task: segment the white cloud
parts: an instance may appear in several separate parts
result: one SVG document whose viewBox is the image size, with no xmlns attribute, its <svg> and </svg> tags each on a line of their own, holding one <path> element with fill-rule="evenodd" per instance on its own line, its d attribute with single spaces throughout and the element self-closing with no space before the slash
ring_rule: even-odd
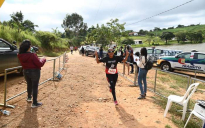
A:
<svg viewBox="0 0 205 128">
<path fill-rule="evenodd" d="M 120 23 L 126 22 L 128 24 L 135 22 L 159 13 L 177 6 L 190 0 L 173 0 L 169 1 L 165 0 L 125 0 L 127 1 L 121 0 L 56 0 L 7 0 L 0 9 L 0 20 L 2 21 L 10 19 L 10 14 L 21 10 L 24 16 L 25 21 L 27 18 L 40 27 L 36 30 L 50 31 L 54 28 L 58 27 L 62 31 L 61 25 L 66 14 L 77 13 L 81 15 L 84 19 L 84 22 L 88 23 L 88 26 L 99 24 L 104 24 L 112 18 L 118 18 L 120 21 Z M 138 31 L 140 29 L 145 29 L 149 30 L 155 27 L 165 28 L 173 26 L 177 26 L 179 24 L 187 25 L 192 24 L 199 24 L 197 23 L 205 24 L 205 7 L 204 9 L 205 1 L 203 0 L 195 0 L 195 1 L 171 11 L 142 22 L 136 24 L 125 26 L 127 30 L 130 29 Z"/>
</svg>

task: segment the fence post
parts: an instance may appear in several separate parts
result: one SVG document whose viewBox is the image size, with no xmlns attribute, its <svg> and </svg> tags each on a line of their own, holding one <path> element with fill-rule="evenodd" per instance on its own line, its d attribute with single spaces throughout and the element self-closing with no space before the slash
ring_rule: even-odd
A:
<svg viewBox="0 0 205 128">
<path fill-rule="evenodd" d="M 137 86 L 136 82 L 137 80 L 137 73 L 138 71 L 137 64 L 134 64 L 135 71 L 134 80 L 134 86 Z"/>
<path fill-rule="evenodd" d="M 55 63 L 56 59 L 54 59 L 53 68 L 53 81 L 55 78 Z"/>
<path fill-rule="evenodd" d="M 61 55 L 59 58 L 59 73 L 60 71 L 60 61 Z"/>
<path fill-rule="evenodd" d="M 125 61 L 123 64 L 123 77 L 125 74 Z"/>
<path fill-rule="evenodd" d="M 155 83 L 154 88 L 154 92 L 156 92 L 156 84 L 157 74 L 157 70 L 156 68 L 155 77 Z"/>
<path fill-rule="evenodd" d="M 14 106 L 10 105 L 6 105 L 6 101 L 7 89 L 6 82 L 7 84 L 7 70 L 5 68 L 4 81 L 4 104 L 0 104 L 0 106 L 8 107 L 12 108 L 16 108 Z"/>
<path fill-rule="evenodd" d="M 7 70 L 5 69 L 4 82 L 4 107 L 6 107 L 6 96 L 7 90 L 6 86 L 7 76 Z"/>
</svg>

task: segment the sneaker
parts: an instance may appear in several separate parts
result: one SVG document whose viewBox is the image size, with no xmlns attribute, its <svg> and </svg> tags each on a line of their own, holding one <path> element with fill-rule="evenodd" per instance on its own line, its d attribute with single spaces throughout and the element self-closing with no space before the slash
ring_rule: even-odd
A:
<svg viewBox="0 0 205 128">
<path fill-rule="evenodd" d="M 141 95 L 137 98 L 140 99 L 145 99 L 145 95 Z"/>
<path fill-rule="evenodd" d="M 131 71 L 130 70 L 130 74 L 133 74 L 135 72 Z"/>
<path fill-rule="evenodd" d="M 115 105 L 118 105 L 118 102 L 116 101 L 114 101 Z"/>
<path fill-rule="evenodd" d="M 33 105 L 30 107 L 34 108 L 39 107 L 43 105 L 43 104 L 39 102 L 35 104 L 31 104 Z"/>
<path fill-rule="evenodd" d="M 32 98 L 27 98 L 26 102 L 27 101 L 28 102 L 32 102 Z"/>
</svg>

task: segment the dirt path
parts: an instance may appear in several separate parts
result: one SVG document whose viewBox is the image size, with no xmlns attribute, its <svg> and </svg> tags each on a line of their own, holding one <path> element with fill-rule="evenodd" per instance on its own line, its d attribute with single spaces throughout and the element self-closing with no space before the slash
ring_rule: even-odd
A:
<svg viewBox="0 0 205 128">
<path fill-rule="evenodd" d="M 73 56 L 69 54 L 69 60 L 66 66 L 66 70 L 62 72 L 63 76 L 62 80 L 58 82 L 50 81 L 40 86 L 38 100 L 43 103 L 43 106 L 35 109 L 30 108 L 31 104 L 26 102 L 26 93 L 7 103 L 17 106 L 15 109 L 5 108 L 11 112 L 11 116 L 6 116 L 0 115 L 0 127 L 5 128 L 5 127 L 12 128 L 16 127 L 19 128 L 34 128 L 41 127 L 52 128 L 50 127 L 59 128 L 70 128 L 68 127 L 77 128 L 100 128 L 104 127 L 113 128 L 164 128 L 167 124 L 174 128 L 176 127 L 171 120 L 163 117 L 164 110 L 155 104 L 154 105 L 152 97 L 155 96 L 152 92 L 148 92 L 146 100 L 136 100 L 140 93 L 138 87 L 128 87 L 132 84 L 119 75 L 119 76 L 116 88 L 116 93 L 119 105 L 115 106 L 113 102 L 111 93 L 108 90 L 108 84 L 105 75 L 103 64 L 97 64 L 93 57 L 82 57 L 75 51 Z M 22 77 L 13 77 L 14 81 L 12 83 L 12 80 L 8 82 L 8 93 L 11 97 L 17 91 L 26 90 L 26 85 Z M 50 67 L 52 67 L 52 63 L 47 63 L 42 70 L 41 80 L 48 78 L 51 76 L 52 71 Z M 0 83 L 0 102 L 3 99 L 2 90 L 3 89 L 2 78 L 0 78 L 1 82 Z M 170 117 L 169 113 L 167 117 Z"/>
</svg>

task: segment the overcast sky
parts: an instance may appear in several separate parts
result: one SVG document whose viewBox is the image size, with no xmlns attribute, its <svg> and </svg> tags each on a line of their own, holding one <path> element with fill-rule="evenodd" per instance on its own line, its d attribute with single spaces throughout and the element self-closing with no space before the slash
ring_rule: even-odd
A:
<svg viewBox="0 0 205 128">
<path fill-rule="evenodd" d="M 96 24 L 106 24 L 109 20 L 114 18 L 118 18 L 120 23 L 130 24 L 160 13 L 170 9 L 187 2 L 191 0 L 6 0 L 0 9 L 0 21 L 7 21 L 11 19 L 10 16 L 13 12 L 22 11 L 25 20 L 27 19 L 32 21 L 35 24 L 39 26 L 36 30 L 48 31 L 52 31 L 52 28 L 57 28 L 63 32 L 63 28 L 61 26 L 63 20 L 66 16 L 66 14 L 77 13 L 83 17 L 85 22 L 90 28 L 92 25 L 96 26 Z M 174 26 L 175 27 L 179 24 L 185 25 L 196 24 L 205 24 L 205 0 L 193 0 L 193 1 L 185 5 L 163 14 L 147 20 L 135 24 L 129 25 L 125 25 L 126 30 L 130 30 L 139 31 L 140 29 L 149 30 L 153 29 L 155 27 L 166 28 Z"/>
</svg>

